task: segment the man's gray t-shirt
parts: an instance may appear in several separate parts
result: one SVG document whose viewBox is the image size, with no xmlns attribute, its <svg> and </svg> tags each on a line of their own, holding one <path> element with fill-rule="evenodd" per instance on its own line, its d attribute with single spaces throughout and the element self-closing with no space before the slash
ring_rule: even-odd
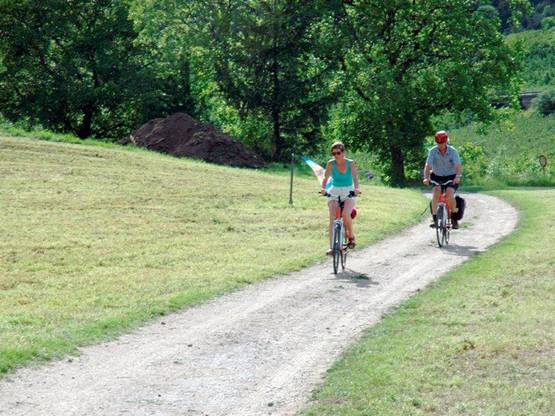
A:
<svg viewBox="0 0 555 416">
<path fill-rule="evenodd" d="M 440 152 L 438 146 L 436 146 L 430 149 L 426 163 L 432 167 L 432 171 L 435 175 L 440 176 L 447 176 L 456 174 L 456 165 L 461 164 L 460 159 L 458 153 L 454 147 L 447 145 L 447 150 L 443 156 Z"/>
</svg>

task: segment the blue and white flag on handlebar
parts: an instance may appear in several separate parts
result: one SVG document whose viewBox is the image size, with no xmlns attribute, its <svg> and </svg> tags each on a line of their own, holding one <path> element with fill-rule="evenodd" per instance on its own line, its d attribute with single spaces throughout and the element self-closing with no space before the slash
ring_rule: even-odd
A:
<svg viewBox="0 0 555 416">
<path fill-rule="evenodd" d="M 325 170 L 318 164 L 308 157 L 302 156 L 302 158 L 310 167 L 313 171 L 316 177 L 318 178 L 320 185 L 323 183 L 325 176 Z M 329 192 L 333 186 L 333 180 L 331 175 L 326 184 L 326 191 Z"/>
</svg>

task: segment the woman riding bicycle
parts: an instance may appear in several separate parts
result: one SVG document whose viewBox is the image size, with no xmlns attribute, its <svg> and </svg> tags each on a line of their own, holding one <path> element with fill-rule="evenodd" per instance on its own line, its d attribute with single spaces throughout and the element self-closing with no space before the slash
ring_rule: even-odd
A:
<svg viewBox="0 0 555 416">
<path fill-rule="evenodd" d="M 325 173 L 325 177 L 322 183 L 322 195 L 329 194 L 328 198 L 329 216 L 330 220 L 329 227 L 330 248 L 332 245 L 332 229 L 335 218 L 335 214 L 338 207 L 338 198 L 340 197 L 342 201 L 345 201 L 342 215 L 349 244 L 349 248 L 355 248 L 355 238 L 352 221 L 351 214 L 355 206 L 355 199 L 349 196 L 352 191 L 356 195 L 360 194 L 358 177 L 354 161 L 345 158 L 345 145 L 341 142 L 334 142 L 331 147 L 331 152 L 334 158 L 327 162 Z M 326 185 L 331 175 L 333 187 L 328 191 L 326 191 Z M 328 255 L 332 253 L 331 247 L 327 253 Z"/>
</svg>

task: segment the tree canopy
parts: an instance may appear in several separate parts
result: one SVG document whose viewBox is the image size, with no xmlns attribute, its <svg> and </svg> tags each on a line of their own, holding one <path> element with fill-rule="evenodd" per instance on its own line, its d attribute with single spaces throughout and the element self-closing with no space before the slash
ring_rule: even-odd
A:
<svg viewBox="0 0 555 416">
<path fill-rule="evenodd" d="M 470 111 L 483 121 L 493 117 L 491 100 L 496 91 L 516 94 L 518 86 L 515 79 L 519 66 L 510 47 L 506 45 L 499 29 L 499 18 L 483 11 L 477 2 L 472 0 L 450 0 L 416 1 L 399 0 L 387 2 L 343 2 L 342 30 L 346 46 L 343 62 L 345 78 L 351 90 L 341 104 L 343 109 L 338 125 L 353 146 L 377 152 L 383 162 L 392 183 L 401 184 L 405 179 L 405 164 L 415 163 L 421 158 L 424 138 L 432 132 L 431 118 L 444 111 Z"/>
<path fill-rule="evenodd" d="M 479 120 L 490 120 L 494 115 L 491 104 L 496 95 L 515 95 L 518 88 L 519 52 L 504 40 L 502 32 L 509 22 L 521 21 L 529 4 L 527 0 L 363 0 L 141 0 L 53 0 L 46 2 L 0 0 L 0 107 L 3 116 L 15 120 L 25 119 L 55 130 L 73 132 L 83 138 L 92 135 L 117 138 L 151 118 L 181 111 L 218 123 L 272 160 L 284 160 L 292 150 L 311 152 L 336 139 L 378 155 L 392 184 L 403 184 L 409 171 L 421 163 L 425 137 L 434 132 L 433 117 L 445 111 L 471 113 Z M 550 13 L 545 4 L 541 13 Z"/>
<path fill-rule="evenodd" d="M 3 115 L 14 120 L 25 118 L 54 130 L 74 133 L 80 137 L 97 136 L 117 138 L 146 119 L 180 109 L 189 110 L 187 62 L 183 60 L 173 61 L 171 70 L 164 71 L 149 50 L 135 44 L 137 34 L 129 17 L 127 1 L 97 0 L 69 1 L 55 0 L 45 2 L 0 0 L 0 11 L 0 105 Z"/>
</svg>

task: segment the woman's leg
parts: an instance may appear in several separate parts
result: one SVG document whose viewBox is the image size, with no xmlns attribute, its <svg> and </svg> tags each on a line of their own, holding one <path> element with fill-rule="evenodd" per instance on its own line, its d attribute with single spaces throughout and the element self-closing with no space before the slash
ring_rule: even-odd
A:
<svg viewBox="0 0 555 416">
<path fill-rule="evenodd" d="M 353 224 L 351 216 L 351 212 L 355 205 L 355 199 L 349 198 L 345 200 L 343 214 L 343 218 L 346 230 L 346 235 L 349 240 L 354 239 L 354 235 Z"/>
</svg>

